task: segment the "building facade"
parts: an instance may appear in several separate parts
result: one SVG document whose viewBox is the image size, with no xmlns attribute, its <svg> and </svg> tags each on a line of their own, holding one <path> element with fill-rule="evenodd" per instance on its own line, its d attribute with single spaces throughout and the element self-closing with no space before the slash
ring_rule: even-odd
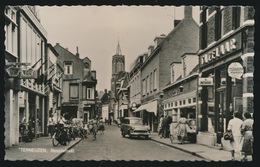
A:
<svg viewBox="0 0 260 167">
<path fill-rule="evenodd" d="M 57 62 L 57 59 L 59 55 L 51 44 L 48 43 L 47 46 L 47 53 L 49 62 L 48 65 L 48 76 L 47 83 L 49 86 L 47 100 L 48 101 L 47 106 L 47 118 L 49 118 L 50 115 L 53 115 L 54 121 L 55 122 L 57 123 L 58 119 L 59 114 L 60 116 L 61 107 L 62 87 L 62 76 L 64 72 L 64 69 L 61 64 Z M 47 119 L 46 120 L 46 124 L 48 124 Z"/>
<path fill-rule="evenodd" d="M 6 26 L 5 24 L 6 35 L 6 39 L 5 43 L 7 47 L 5 52 L 6 68 L 6 84 L 5 95 L 6 99 L 5 104 L 6 117 L 5 126 L 6 129 L 5 134 L 5 146 L 10 147 L 14 144 L 16 144 L 24 139 L 24 133 L 20 130 L 22 119 L 26 124 L 26 128 L 27 130 L 29 125 L 33 130 L 36 137 L 42 136 L 47 128 L 45 122 L 46 116 L 46 112 L 45 112 L 47 104 L 46 97 L 46 89 L 49 85 L 46 85 L 47 69 L 48 64 L 47 59 L 47 33 L 39 21 L 38 12 L 35 7 L 29 6 L 14 6 L 16 7 L 6 6 L 5 12 Z"/>
<path fill-rule="evenodd" d="M 145 53 L 143 54 L 138 56 L 137 58 L 132 64 L 130 68 L 131 68 L 129 74 L 129 83 L 128 87 L 129 91 L 129 101 L 130 111 L 132 111 L 132 112 L 138 108 L 141 104 L 141 71 L 140 69 L 143 63 L 143 57 L 147 57 L 148 56 L 147 53 Z M 135 116 L 140 117 L 140 115 L 137 115 L 141 112 L 137 112 L 136 111 Z"/>
<path fill-rule="evenodd" d="M 193 53 L 198 51 L 199 32 L 199 28 L 197 24 L 192 17 L 192 7 L 186 6 L 184 12 L 184 19 L 179 22 L 174 28 L 167 36 L 163 35 L 154 38 L 154 46 L 149 48 L 147 57 L 145 57 L 144 62 L 141 68 L 142 96 L 141 100 L 142 104 L 135 112 L 143 112 L 139 114 L 154 132 L 158 130 L 159 115 L 163 115 L 163 106 L 162 102 L 163 98 L 163 89 L 170 81 L 170 72 L 169 68 L 172 62 L 176 61 L 177 62 L 181 62 L 181 56 L 185 53 Z"/>
<path fill-rule="evenodd" d="M 253 113 L 253 74 L 254 68 L 253 64 L 254 58 L 254 8 L 249 6 L 238 6 L 234 7 L 230 6 L 221 6 L 209 7 L 203 6 L 200 10 L 200 49 L 198 53 L 199 59 L 199 76 L 203 79 L 207 78 L 213 82 L 209 85 L 201 84 L 198 88 L 199 99 L 198 106 L 198 128 L 199 132 L 198 137 L 198 142 L 203 144 L 212 145 L 218 145 L 222 144 L 225 148 L 227 146 L 226 141 L 222 140 L 223 133 L 226 129 L 228 123 L 231 118 L 234 111 L 239 111 L 242 119 L 242 113 L 247 112 Z"/>
<path fill-rule="evenodd" d="M 58 64 L 62 65 L 64 69 L 64 73 L 62 76 L 63 83 L 62 84 L 62 99 L 61 114 L 65 114 L 66 119 L 78 118 L 82 118 L 87 123 L 89 119 L 97 114 L 96 105 L 96 95 L 97 97 L 96 88 L 97 81 L 96 78 L 96 71 L 92 70 L 91 72 L 91 61 L 86 56 L 83 60 L 79 57 L 78 48 L 76 54 L 71 53 L 68 49 L 66 49 L 58 43 L 53 47 L 59 55 L 57 60 Z"/>
</svg>

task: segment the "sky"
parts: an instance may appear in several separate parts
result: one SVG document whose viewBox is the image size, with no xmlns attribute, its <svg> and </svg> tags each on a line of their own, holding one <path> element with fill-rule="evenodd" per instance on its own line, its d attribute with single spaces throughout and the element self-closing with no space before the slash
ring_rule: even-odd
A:
<svg viewBox="0 0 260 167">
<path fill-rule="evenodd" d="M 110 82 L 112 74 L 112 56 L 116 54 L 116 50 L 118 41 L 120 45 L 122 54 L 125 55 L 125 68 L 128 73 L 130 70 L 130 64 L 134 62 L 138 55 L 142 54 L 148 51 L 148 47 L 153 44 L 153 41 L 156 36 L 163 34 L 167 35 L 173 28 L 173 23 L 174 19 L 183 19 L 183 7 L 165 6 L 85 6 L 54 6 L 50 7 L 46 6 L 37 6 L 41 23 L 48 34 L 47 39 L 54 47 L 56 42 L 73 53 L 77 52 L 76 48 L 77 46 L 81 58 L 88 57 L 91 61 L 91 70 L 96 70 L 97 74 L 97 91 L 104 91 L 104 89 L 110 89 Z M 193 9 L 193 18 L 198 24 L 199 16 L 199 8 L 198 6 Z"/>
</svg>

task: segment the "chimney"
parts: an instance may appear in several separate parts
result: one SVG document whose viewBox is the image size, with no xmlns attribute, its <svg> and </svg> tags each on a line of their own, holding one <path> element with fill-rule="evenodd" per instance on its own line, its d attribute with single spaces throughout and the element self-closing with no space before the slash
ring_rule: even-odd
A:
<svg viewBox="0 0 260 167">
<path fill-rule="evenodd" d="M 185 6 L 184 9 L 184 18 L 192 18 L 192 6 Z"/>
<path fill-rule="evenodd" d="M 77 51 L 76 56 L 79 57 L 78 49 L 78 45 L 76 48 Z"/>
</svg>

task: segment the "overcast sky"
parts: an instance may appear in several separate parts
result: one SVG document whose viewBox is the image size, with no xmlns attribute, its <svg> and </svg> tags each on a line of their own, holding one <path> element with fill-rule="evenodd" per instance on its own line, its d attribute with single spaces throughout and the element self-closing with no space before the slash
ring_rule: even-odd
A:
<svg viewBox="0 0 260 167">
<path fill-rule="evenodd" d="M 174 6 L 166 6 L 162 7 L 158 6 L 98 6 L 78 6 L 70 7 L 66 6 L 56 7 L 38 7 L 41 22 L 48 34 L 48 42 L 54 46 L 57 42 L 58 43 L 65 48 L 68 48 L 71 53 L 76 53 L 76 47 L 79 46 L 79 53 L 81 58 L 88 57 L 92 62 L 92 70 L 97 70 L 97 78 L 98 82 L 97 87 L 98 91 L 106 89 L 110 90 L 110 81 L 112 73 L 112 57 L 116 52 L 117 45 L 119 40 L 121 48 L 122 54 L 125 55 L 126 67 L 126 71 L 129 71 L 130 64 L 137 58 L 137 56 L 147 51 L 149 45 L 153 44 L 154 37 L 163 34 L 167 35 L 173 28 L 173 22 L 174 18 L 179 19 L 183 18 L 183 7 L 174 8 Z M 199 15 L 197 6 L 193 12 L 193 17 L 198 22 Z"/>
</svg>

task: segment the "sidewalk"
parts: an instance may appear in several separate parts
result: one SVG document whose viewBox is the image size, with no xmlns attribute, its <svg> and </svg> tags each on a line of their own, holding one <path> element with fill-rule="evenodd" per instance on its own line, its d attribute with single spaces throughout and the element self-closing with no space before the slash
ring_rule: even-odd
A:
<svg viewBox="0 0 260 167">
<path fill-rule="evenodd" d="M 10 148 L 5 149 L 5 155 L 4 160 L 8 160 L 12 161 L 17 160 L 26 160 L 30 161 L 37 160 L 41 161 L 46 160 L 50 161 L 55 160 L 61 156 L 66 152 L 71 152 L 75 151 L 71 148 L 77 144 L 81 139 L 82 138 L 75 138 L 77 139 L 71 141 L 67 146 L 63 146 L 59 145 L 55 148 L 52 144 L 52 139 L 49 137 L 41 137 L 36 139 L 35 139 L 31 142 L 22 142 Z"/>
<path fill-rule="evenodd" d="M 156 133 L 151 133 L 150 139 L 154 141 L 180 150 L 186 152 L 204 159 L 207 161 L 229 161 L 231 158 L 231 154 L 229 150 L 224 150 L 220 147 L 214 146 L 209 146 L 193 143 L 178 144 L 178 141 L 175 137 L 173 143 L 173 145 L 171 142 L 169 138 L 160 138 L 160 136 Z M 248 157 L 248 158 L 250 162 L 253 159 L 249 159 L 251 157 Z M 238 155 L 236 155 L 236 159 L 238 160 Z"/>
</svg>

